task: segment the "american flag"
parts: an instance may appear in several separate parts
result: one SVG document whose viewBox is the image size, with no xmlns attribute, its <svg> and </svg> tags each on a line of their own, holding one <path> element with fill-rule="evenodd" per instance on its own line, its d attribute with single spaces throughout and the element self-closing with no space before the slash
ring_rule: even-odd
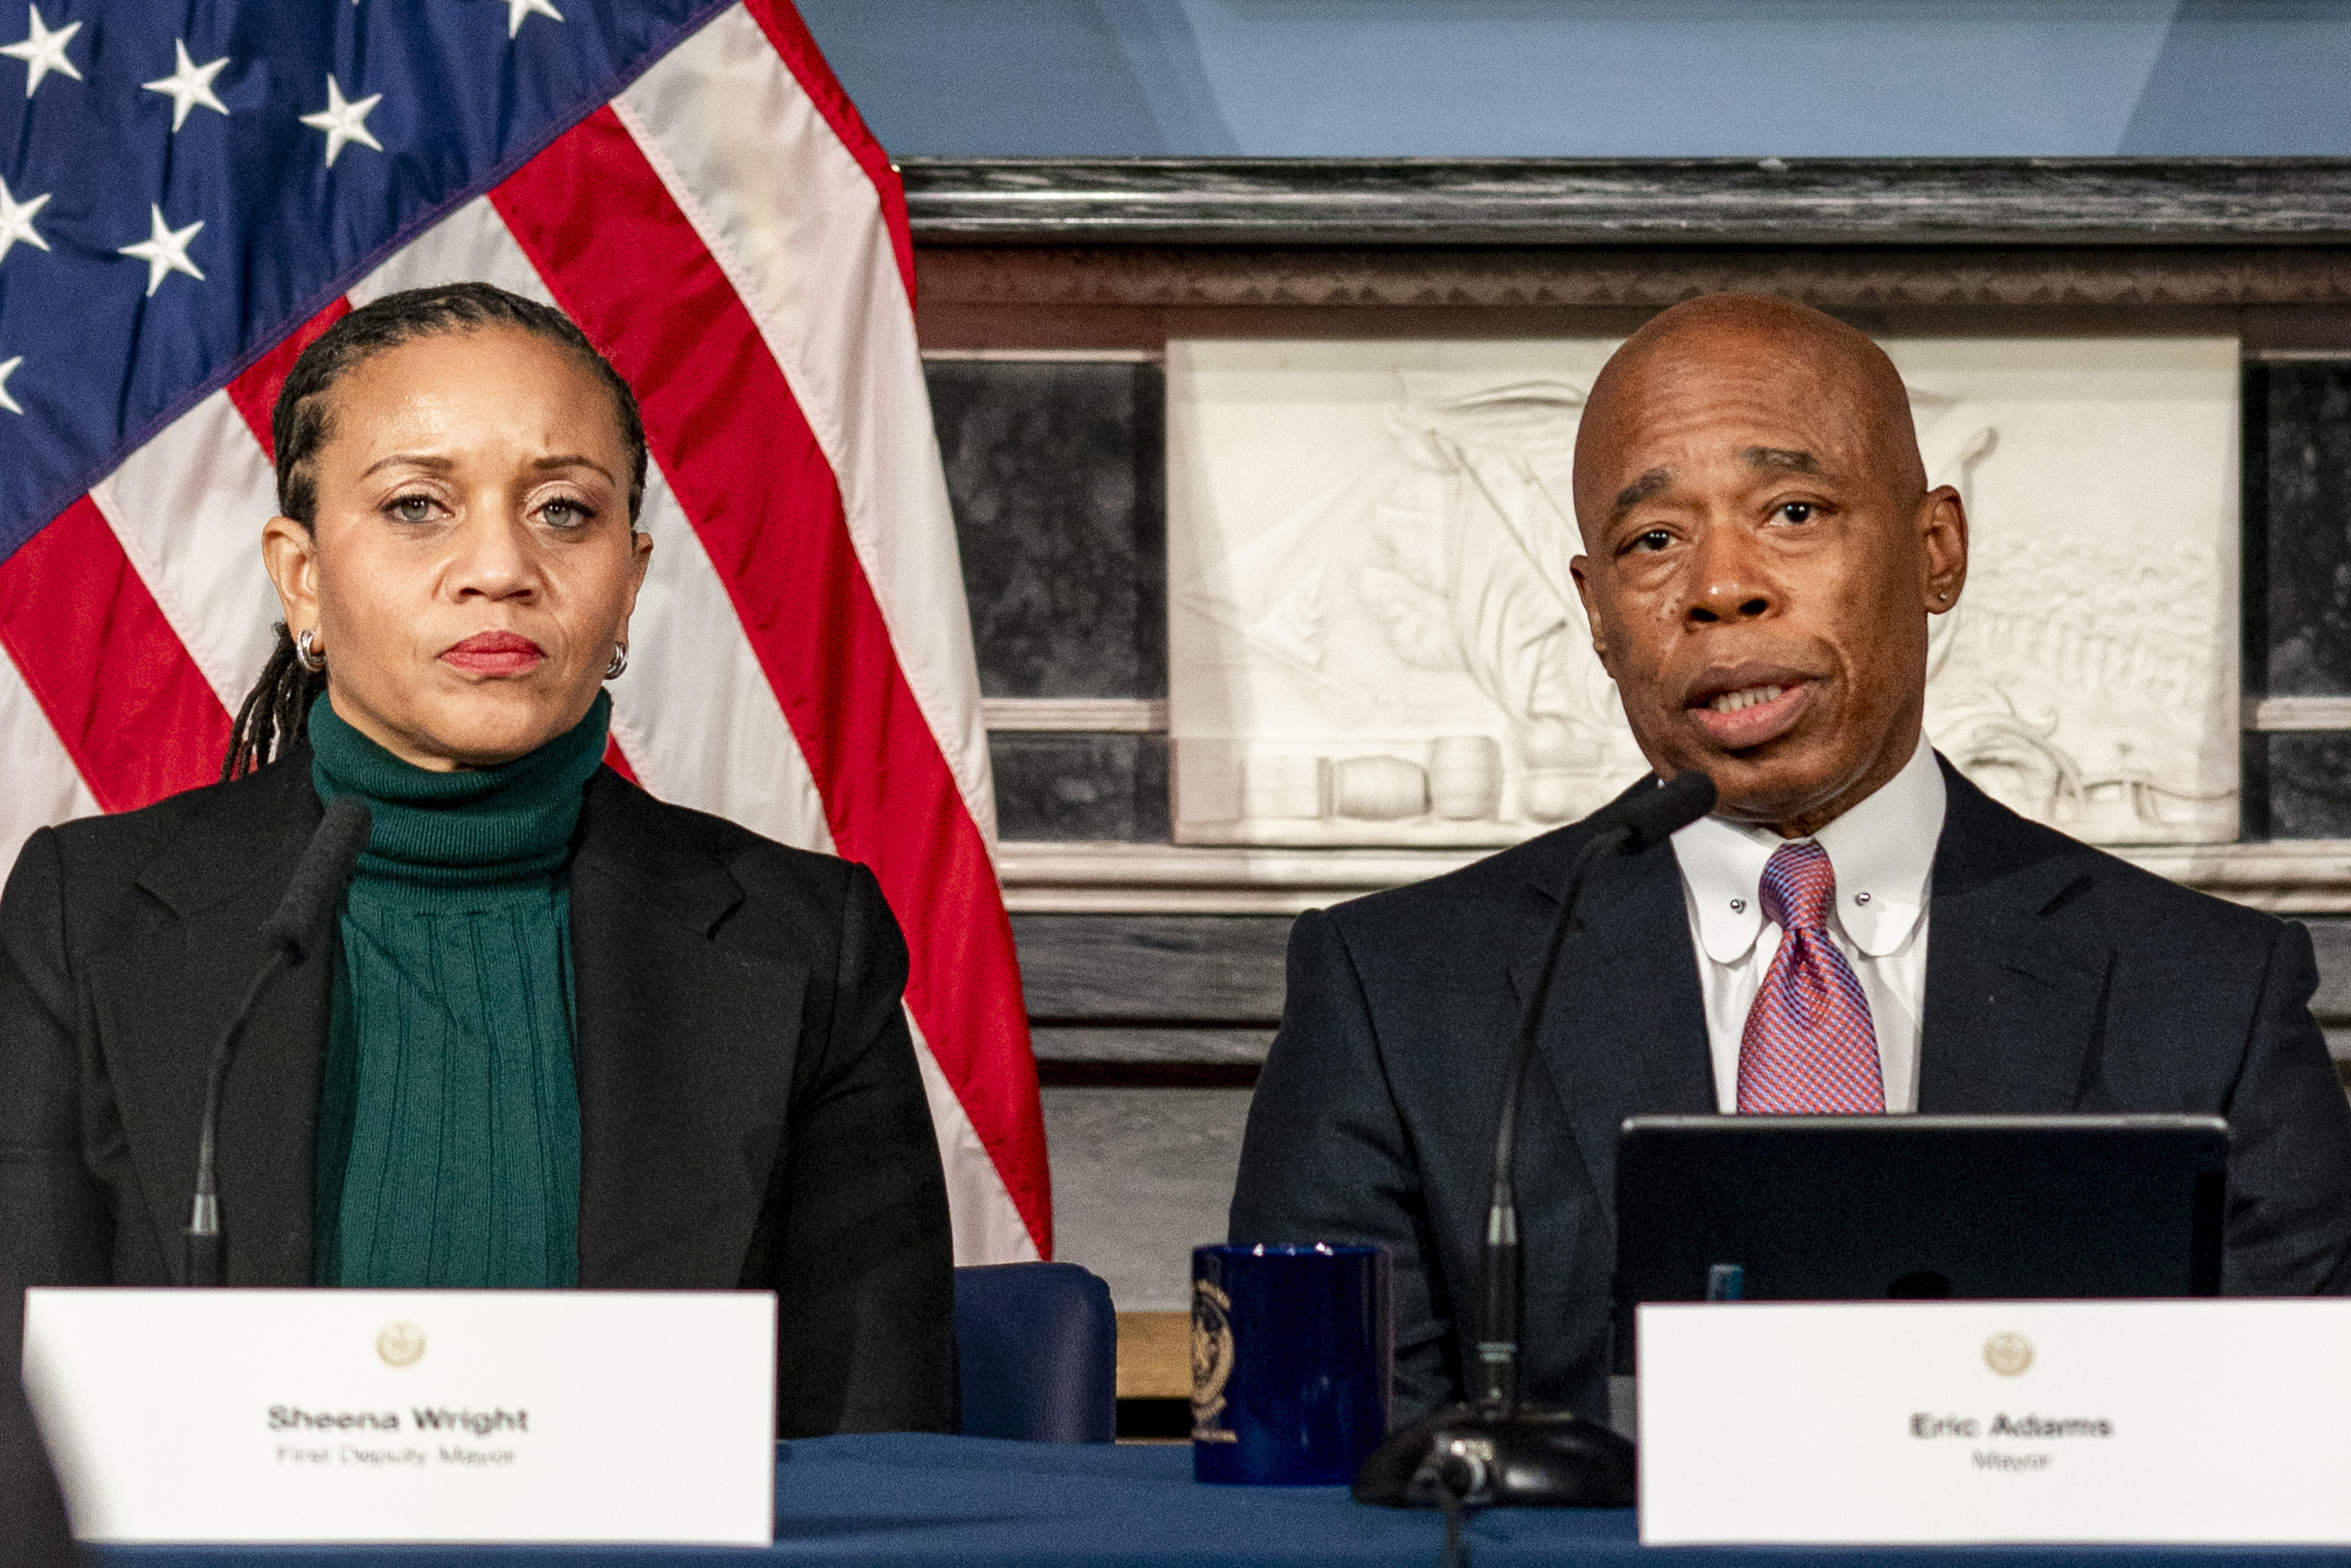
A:
<svg viewBox="0 0 2351 1568">
<path fill-rule="evenodd" d="M 231 712 L 267 658 L 278 611 L 259 563 L 259 527 L 276 509 L 269 451 L 271 404 L 300 347 L 353 305 L 412 285 L 477 277 L 564 307 L 630 382 L 642 401 L 653 462 L 642 516 L 657 543 L 614 703 L 612 762 L 658 796 L 874 868 L 913 953 L 906 999 L 949 1179 L 959 1263 L 1049 1257 L 1051 1215 L 1042 1124 L 1008 922 L 994 871 L 991 779 L 956 544 L 915 345 L 912 249 L 898 179 L 787 0 L 40 0 L 0 3 L 0 865 L 44 823 L 139 806 L 218 776 Z"/>
</svg>

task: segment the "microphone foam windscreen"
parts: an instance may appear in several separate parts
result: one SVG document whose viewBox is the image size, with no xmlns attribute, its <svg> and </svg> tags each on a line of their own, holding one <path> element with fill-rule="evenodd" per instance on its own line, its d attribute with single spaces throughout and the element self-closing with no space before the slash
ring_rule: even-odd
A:
<svg viewBox="0 0 2351 1568">
<path fill-rule="evenodd" d="M 368 806 L 354 798 L 342 797 L 330 803 L 297 864 L 278 907 L 261 930 L 270 944 L 289 948 L 297 964 L 306 959 L 311 943 L 341 893 L 359 856 L 368 843 L 371 822 Z"/>
<path fill-rule="evenodd" d="M 1632 799 L 1621 820 L 1633 834 L 1627 849 L 1636 853 L 1660 841 L 1713 809 L 1718 794 L 1708 775 L 1692 769 L 1661 783 L 1655 790 L 1640 792 Z"/>
</svg>

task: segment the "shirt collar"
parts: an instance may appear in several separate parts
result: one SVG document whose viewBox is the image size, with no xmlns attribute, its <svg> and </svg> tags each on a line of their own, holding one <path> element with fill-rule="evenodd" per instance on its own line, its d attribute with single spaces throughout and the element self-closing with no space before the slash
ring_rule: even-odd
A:
<svg viewBox="0 0 2351 1568">
<path fill-rule="evenodd" d="M 1946 789 L 1931 747 L 1923 735 L 1911 758 L 1894 778 L 1815 833 L 1814 839 L 1828 855 L 1837 879 L 1836 918 L 1854 946 L 1872 957 L 1888 956 L 1907 941 L 1927 907 L 1932 862 L 1946 809 Z M 1673 833 L 1672 843 L 1700 943 L 1714 963 L 1735 963 L 1753 948 L 1763 925 L 1758 886 L 1766 863 L 1784 841 L 1777 833 L 1709 815 Z"/>
</svg>

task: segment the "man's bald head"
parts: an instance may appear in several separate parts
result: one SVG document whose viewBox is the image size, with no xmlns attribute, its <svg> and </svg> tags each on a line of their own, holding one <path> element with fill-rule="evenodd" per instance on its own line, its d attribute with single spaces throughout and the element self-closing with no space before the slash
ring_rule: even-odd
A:
<svg viewBox="0 0 2351 1568">
<path fill-rule="evenodd" d="M 1755 295 L 1717 295 L 1680 305 L 1653 319 L 1619 349 L 1592 387 L 1578 434 L 1573 493 L 1584 549 L 1573 567 L 1601 658 L 1614 679 L 1637 739 L 1661 774 L 1700 769 L 1715 781 L 1723 813 L 1795 835 L 1812 832 L 1898 773 L 1917 745 L 1924 707 L 1928 616 L 1952 607 L 1965 574 L 1965 520 L 1956 491 L 1928 490 L 1903 383 L 1888 357 L 1862 333 L 1800 305 Z"/>
<path fill-rule="evenodd" d="M 1575 508 L 1588 547 L 1592 527 L 1637 498 L 1630 494 L 1587 494 L 1587 479 L 1611 466 L 1600 459 L 1604 445 L 1622 441 L 1628 428 L 1655 415 L 1657 403 L 1699 379 L 1754 381 L 1847 408 L 1852 430 L 1865 442 L 1871 470 L 1903 500 L 1916 500 L 1927 488 L 1906 390 L 1893 362 L 1868 334 L 1809 305 L 1756 293 L 1723 293 L 1689 300 L 1655 316 L 1617 348 L 1587 394 L 1578 433 L 1575 466 Z M 1818 454 L 1757 450 L 1756 461 L 1791 466 Z M 1644 472 L 1633 484 L 1656 486 L 1659 478 Z"/>
</svg>

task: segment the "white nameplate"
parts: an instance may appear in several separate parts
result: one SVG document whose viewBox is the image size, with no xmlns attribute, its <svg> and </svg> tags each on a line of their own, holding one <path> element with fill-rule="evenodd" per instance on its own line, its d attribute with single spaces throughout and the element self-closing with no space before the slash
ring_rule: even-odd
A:
<svg viewBox="0 0 2351 1568">
<path fill-rule="evenodd" d="M 2215 1544 L 2351 1544 L 2351 1300 L 1652 1304 L 1639 1309 L 1640 1535 L 1644 1545 L 2036 1543 Z"/>
<path fill-rule="evenodd" d="M 775 1297 L 766 1292 L 34 1290 L 27 1292 L 24 1376 L 38 1419 L 56 1460 L 77 1538 L 112 1542 L 475 1542 L 772 1544 Z"/>
</svg>

